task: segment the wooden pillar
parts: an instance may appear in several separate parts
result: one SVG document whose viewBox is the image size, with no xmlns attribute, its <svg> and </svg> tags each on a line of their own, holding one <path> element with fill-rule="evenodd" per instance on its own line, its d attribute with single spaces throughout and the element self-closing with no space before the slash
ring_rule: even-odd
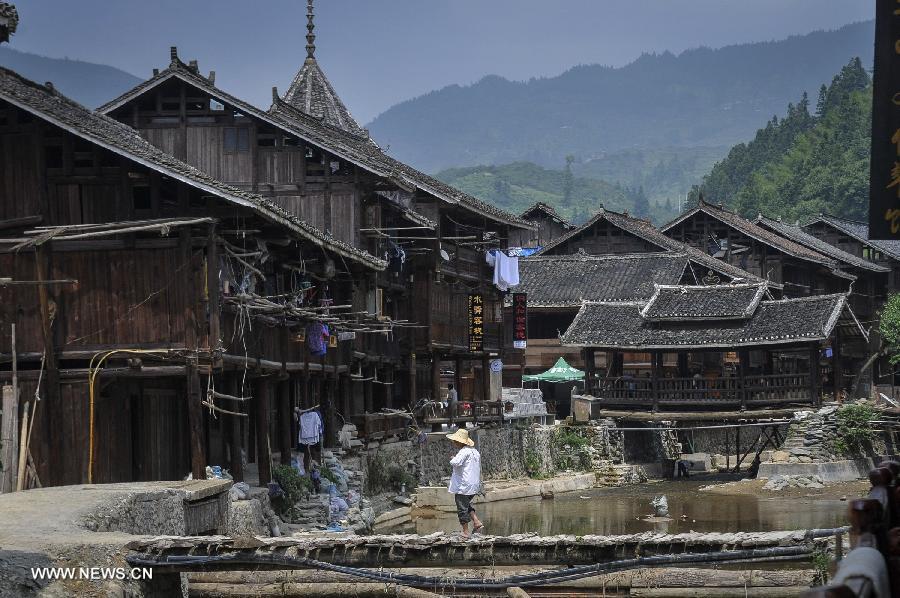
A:
<svg viewBox="0 0 900 598">
<path fill-rule="evenodd" d="M 832 342 L 833 390 L 834 401 L 840 400 L 840 392 L 843 387 L 843 375 L 841 351 L 842 351 L 842 342 L 839 325 L 834 328 L 834 334 Z"/>
<path fill-rule="evenodd" d="M 393 407 L 393 400 L 394 386 L 385 384 L 384 387 L 384 404 L 385 408 L 392 409 Z M 384 369 L 385 378 L 385 382 L 394 382 L 396 373 L 394 365 L 389 365 Z"/>
<path fill-rule="evenodd" d="M 432 352 L 431 383 L 432 400 L 436 401 L 440 401 L 441 396 L 440 389 L 440 355 L 436 352 Z M 440 424 L 433 424 L 432 429 L 434 431 L 440 431 Z"/>
<path fill-rule="evenodd" d="M 49 418 L 49 422 L 53 427 L 55 418 L 58 423 L 63 424 L 58 415 L 62 407 L 58 402 L 60 398 L 59 387 L 59 371 L 56 356 L 56 351 L 52 329 L 52 323 L 55 316 L 60 314 L 51 315 L 51 301 L 55 312 L 58 307 L 51 297 L 49 285 L 42 283 L 49 279 L 50 267 L 50 249 L 46 243 L 36 246 L 36 276 L 41 322 L 42 337 L 45 354 L 46 379 L 44 391 L 47 398 L 49 411 L 57 416 Z"/>
<path fill-rule="evenodd" d="M 582 348 L 582 354 L 585 370 L 585 387 L 584 392 L 588 395 L 594 396 L 594 389 L 598 387 L 596 376 L 596 368 L 595 349 L 588 347 Z"/>
<path fill-rule="evenodd" d="M 293 413 L 291 408 L 290 391 L 291 380 L 285 380 L 278 383 L 278 407 L 277 412 L 278 416 L 279 444 L 280 456 L 282 465 L 290 465 L 292 453 L 291 448 L 292 443 L 291 424 Z"/>
<path fill-rule="evenodd" d="M 490 372 L 491 357 L 487 354 L 482 357 L 482 399 L 486 401 L 490 400 L 490 381 L 491 377 Z"/>
<path fill-rule="evenodd" d="M 372 380 L 364 380 L 364 411 L 367 413 L 372 413 L 375 411 L 374 406 L 374 391 L 373 387 L 374 385 Z M 365 377 L 370 378 L 374 377 L 375 371 L 375 366 L 364 367 Z"/>
<path fill-rule="evenodd" d="M 264 377 L 256 378 L 253 401 L 255 406 L 255 419 L 257 464 L 259 475 L 259 483 L 261 487 L 266 487 L 271 480 L 271 453 L 269 441 L 269 400 L 270 384 L 268 379 Z"/>
<path fill-rule="evenodd" d="M 347 423 L 351 423 L 351 416 L 353 412 L 352 403 L 352 382 L 349 373 L 343 373 L 340 378 L 341 411 L 344 418 Z"/>
<path fill-rule="evenodd" d="M 739 349 L 738 354 L 739 361 L 738 368 L 738 379 L 739 387 L 740 407 L 741 411 L 746 411 L 747 401 L 749 397 L 749 391 L 747 387 L 746 377 L 749 366 L 749 352 L 745 349 Z"/>
<path fill-rule="evenodd" d="M 660 371 L 661 355 L 659 352 L 653 351 L 651 354 L 651 382 L 652 404 L 652 410 L 654 413 L 658 411 L 659 403 L 659 377 Z"/>
<path fill-rule="evenodd" d="M 417 403 L 418 399 L 417 394 L 417 363 L 416 354 L 414 351 L 410 353 L 409 364 L 409 395 L 408 400 L 410 408 Z"/>
<path fill-rule="evenodd" d="M 326 381 L 325 386 L 325 392 L 322 398 L 322 410 L 324 434 L 325 439 L 324 446 L 333 446 L 337 438 L 337 420 L 336 411 L 338 404 L 338 372 L 339 362 L 338 349 L 336 348 L 329 351 L 331 358 L 331 374 Z M 323 367 L 323 378 L 327 377 Z"/>
<path fill-rule="evenodd" d="M 679 352 L 677 355 L 677 363 L 678 377 L 682 378 L 686 378 L 690 376 L 688 361 L 688 354 L 685 352 Z"/>
<path fill-rule="evenodd" d="M 241 430 L 241 423 L 244 418 L 237 416 L 230 416 L 226 423 L 228 433 L 229 453 L 229 470 L 235 482 L 243 481 L 243 463 L 242 456 L 243 438 Z M 231 396 L 242 397 L 242 392 L 240 374 L 227 374 L 230 385 L 228 386 Z M 243 411 L 243 405 L 241 402 L 235 409 L 235 411 Z"/>
<path fill-rule="evenodd" d="M 186 384 L 187 406 L 189 425 L 192 478 L 196 480 L 206 479 L 206 469 L 207 461 L 204 449 L 203 423 L 199 375 L 196 358 L 191 357 L 186 359 Z"/>
<path fill-rule="evenodd" d="M 219 286 L 220 280 L 217 236 L 215 224 L 210 224 L 209 229 L 207 247 L 207 291 L 209 318 L 209 347 L 212 352 L 220 347 L 220 299 Z M 218 367 L 221 356 L 216 355 L 213 360 L 213 365 Z"/>
<path fill-rule="evenodd" d="M 810 364 L 809 369 L 811 398 L 813 405 L 818 406 L 821 402 L 821 390 L 820 351 L 818 343 L 812 343 L 809 347 L 809 360 Z"/>
</svg>

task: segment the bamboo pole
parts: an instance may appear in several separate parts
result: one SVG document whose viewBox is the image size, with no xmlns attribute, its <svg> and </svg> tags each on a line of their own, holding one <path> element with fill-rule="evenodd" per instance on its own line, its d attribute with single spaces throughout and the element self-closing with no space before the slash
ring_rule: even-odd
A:
<svg viewBox="0 0 900 598">
<path fill-rule="evenodd" d="M 27 456 L 28 422 L 29 420 L 29 403 L 25 403 L 21 426 L 19 451 L 18 460 L 17 478 L 16 491 L 20 491 L 24 490 L 25 482 L 25 471 Z"/>
</svg>

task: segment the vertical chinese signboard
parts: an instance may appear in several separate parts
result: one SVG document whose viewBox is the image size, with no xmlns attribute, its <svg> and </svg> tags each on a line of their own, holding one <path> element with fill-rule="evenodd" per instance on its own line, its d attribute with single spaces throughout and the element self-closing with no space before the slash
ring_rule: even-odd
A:
<svg viewBox="0 0 900 598">
<path fill-rule="evenodd" d="M 474 352 L 479 352 L 483 351 L 484 342 L 484 302 L 482 294 L 470 294 L 468 300 L 469 340 L 469 351 Z"/>
<path fill-rule="evenodd" d="M 522 349 L 526 348 L 527 336 L 527 293 L 513 293 L 513 346 L 517 349 Z"/>
<path fill-rule="evenodd" d="M 876 26 L 871 159 L 869 229 L 870 239 L 900 239 L 900 0 L 876 0 Z"/>
</svg>

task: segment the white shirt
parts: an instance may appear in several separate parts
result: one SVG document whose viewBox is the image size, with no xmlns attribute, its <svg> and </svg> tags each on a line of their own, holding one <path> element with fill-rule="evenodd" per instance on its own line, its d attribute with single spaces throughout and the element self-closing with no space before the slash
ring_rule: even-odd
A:
<svg viewBox="0 0 900 598">
<path fill-rule="evenodd" d="M 472 447 L 462 447 L 450 461 L 452 468 L 452 473 L 448 491 L 453 494 L 474 495 L 480 491 L 481 479 L 480 453 Z"/>
</svg>

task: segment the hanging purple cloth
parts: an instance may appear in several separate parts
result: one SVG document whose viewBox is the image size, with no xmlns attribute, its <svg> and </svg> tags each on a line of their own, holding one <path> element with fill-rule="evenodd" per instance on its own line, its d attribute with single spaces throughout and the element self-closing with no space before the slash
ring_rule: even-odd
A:
<svg viewBox="0 0 900 598">
<path fill-rule="evenodd" d="M 318 322 L 314 322 L 307 325 L 306 334 L 307 346 L 312 356 L 323 356 L 326 354 L 329 335 L 329 329 L 325 324 Z"/>
</svg>

